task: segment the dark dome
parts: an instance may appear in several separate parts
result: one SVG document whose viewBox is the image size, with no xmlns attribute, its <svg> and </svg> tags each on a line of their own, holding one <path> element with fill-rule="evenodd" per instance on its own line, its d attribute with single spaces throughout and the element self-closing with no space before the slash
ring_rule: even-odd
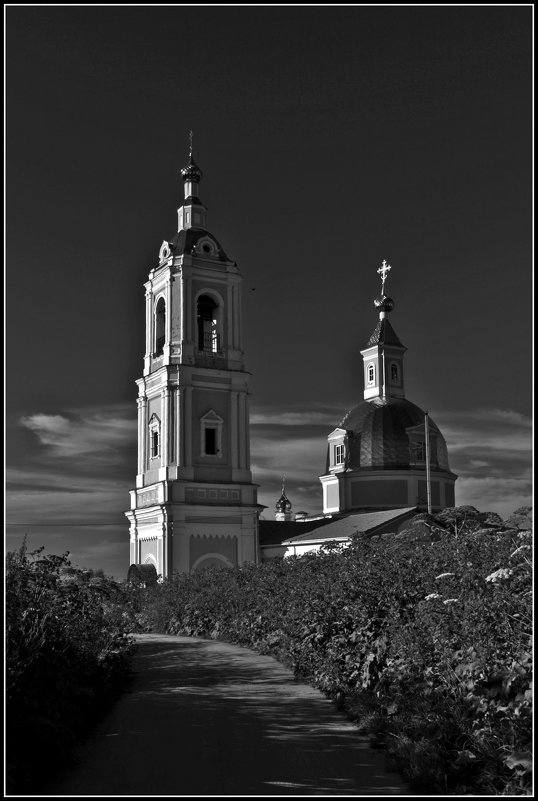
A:
<svg viewBox="0 0 538 801">
<path fill-rule="evenodd" d="M 292 506 L 291 502 L 287 498 L 285 494 L 283 493 L 277 502 L 275 506 L 277 512 L 288 512 L 291 510 Z"/>
<path fill-rule="evenodd" d="M 191 155 L 189 159 L 189 163 L 181 170 L 181 174 L 184 181 L 200 182 L 203 176 L 203 174 L 201 170 L 195 162 Z"/>
<path fill-rule="evenodd" d="M 374 300 L 374 306 L 381 311 L 389 312 L 393 310 L 395 305 L 394 300 L 388 296 L 382 295 L 382 296 Z"/>
<path fill-rule="evenodd" d="M 411 464 L 413 460 L 410 444 L 410 429 L 414 430 L 416 440 L 424 439 L 424 412 L 417 406 L 406 399 L 393 397 L 381 398 L 376 397 L 370 400 L 364 400 L 346 414 L 339 426 L 348 432 L 348 445 L 349 455 L 347 466 L 351 470 L 420 468 L 421 465 Z M 442 471 L 450 471 L 445 440 L 433 420 L 429 418 L 431 466 Z"/>
</svg>

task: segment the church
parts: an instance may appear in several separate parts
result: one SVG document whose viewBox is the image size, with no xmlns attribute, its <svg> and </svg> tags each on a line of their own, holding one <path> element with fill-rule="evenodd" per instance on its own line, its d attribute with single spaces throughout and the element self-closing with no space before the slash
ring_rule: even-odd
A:
<svg viewBox="0 0 538 801">
<path fill-rule="evenodd" d="M 191 143 L 189 161 L 181 172 L 185 195 L 179 207 L 177 233 L 161 245 L 157 261 L 145 282 L 146 330 L 143 376 L 138 380 L 138 463 L 135 487 L 130 493 L 130 565 L 152 566 L 163 578 L 177 572 L 191 572 L 213 566 L 231 566 L 309 552 L 328 542 L 346 542 L 356 530 L 371 535 L 398 531 L 415 513 L 427 508 L 434 512 L 455 504 L 454 487 L 457 476 L 450 471 L 446 445 L 440 430 L 424 411 L 406 399 L 404 387 L 404 348 L 388 319 L 395 302 L 383 292 L 390 265 L 384 262 L 378 271 L 382 282 L 381 295 L 374 302 L 379 318 L 363 351 L 364 397 L 328 435 L 326 468 L 321 480 L 323 511 L 318 515 L 294 514 L 283 485 L 274 520 L 263 520 L 250 468 L 249 435 L 249 374 L 245 369 L 241 313 L 241 273 L 206 226 L 206 209 L 198 195 L 202 172 L 194 160 Z"/>
</svg>

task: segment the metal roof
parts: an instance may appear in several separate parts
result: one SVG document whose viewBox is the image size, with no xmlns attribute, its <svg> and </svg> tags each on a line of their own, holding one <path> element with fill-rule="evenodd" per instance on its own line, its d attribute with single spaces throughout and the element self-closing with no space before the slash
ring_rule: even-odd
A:
<svg viewBox="0 0 538 801">
<path fill-rule="evenodd" d="M 385 398 L 377 397 L 362 401 L 345 416 L 338 427 L 348 431 L 348 455 L 346 463 L 347 468 L 353 470 L 382 469 L 425 469 L 425 464 L 415 464 L 410 436 L 410 431 L 424 426 L 424 411 L 407 399 L 389 396 Z M 430 443 L 430 459 L 432 468 L 449 472 L 448 454 L 445 441 L 439 429 L 433 420 L 429 417 Z"/>
<path fill-rule="evenodd" d="M 171 250 L 174 255 L 191 254 L 193 249 L 201 238 L 208 236 L 216 243 L 218 251 L 218 259 L 221 261 L 230 261 L 217 239 L 210 232 L 203 228 L 192 227 L 187 229 L 183 229 L 179 231 L 170 239 L 169 243 Z"/>
<path fill-rule="evenodd" d="M 299 533 L 300 529 L 297 534 L 282 543 L 286 545 L 299 544 L 305 544 L 310 542 L 327 541 L 335 539 L 348 539 L 355 533 L 361 532 L 368 534 L 374 534 L 375 530 L 389 523 L 403 520 L 406 516 L 410 517 L 418 512 L 415 506 L 398 509 L 352 514 L 345 517 L 331 520 L 321 530 L 308 533 Z M 303 524 L 297 523 L 297 528 Z"/>
<path fill-rule="evenodd" d="M 379 320 L 367 343 L 367 348 L 378 344 L 392 345 L 404 347 L 395 332 L 387 317 Z"/>
</svg>

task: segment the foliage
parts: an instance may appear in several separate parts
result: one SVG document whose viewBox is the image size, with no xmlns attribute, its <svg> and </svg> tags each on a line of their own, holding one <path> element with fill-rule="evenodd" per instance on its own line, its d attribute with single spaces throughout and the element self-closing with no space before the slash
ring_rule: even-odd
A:
<svg viewBox="0 0 538 801">
<path fill-rule="evenodd" d="M 124 592 L 113 580 L 104 578 L 101 571 L 83 571 L 71 567 L 66 554 L 62 556 L 45 555 L 42 548 L 28 554 L 24 543 L 20 550 L 7 555 L 6 584 L 6 684 L 7 778 L 10 791 L 19 793 L 38 788 L 54 767 L 64 763 L 75 740 L 108 705 L 129 675 L 130 638 L 131 622 L 124 600 Z M 29 741 L 32 745 L 31 756 L 28 751 Z"/>
<path fill-rule="evenodd" d="M 372 737 L 372 741 L 389 749 L 414 787 L 438 793 L 473 794 L 527 794 L 530 788 L 531 674 L 531 605 L 530 532 L 504 526 L 498 516 L 478 513 L 469 506 L 432 516 L 419 515 L 402 534 L 368 539 L 358 534 L 348 548 L 330 547 L 325 552 L 228 570 L 216 568 L 191 575 L 175 575 L 158 586 L 138 591 L 139 619 L 146 629 L 217 638 L 249 646 L 276 656 L 339 702 Z"/>
</svg>

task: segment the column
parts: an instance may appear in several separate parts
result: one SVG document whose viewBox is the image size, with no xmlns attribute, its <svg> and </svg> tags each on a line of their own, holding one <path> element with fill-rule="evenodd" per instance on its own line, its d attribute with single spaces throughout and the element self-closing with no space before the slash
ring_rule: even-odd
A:
<svg viewBox="0 0 538 801">
<path fill-rule="evenodd" d="M 153 335 L 152 294 L 151 290 L 146 290 L 145 299 L 146 297 L 146 354 L 145 352 L 146 358 L 150 356 L 153 350 L 152 343 Z"/>
<path fill-rule="evenodd" d="M 184 427 L 185 437 L 184 435 L 185 458 L 185 465 L 190 467 L 193 463 L 193 455 L 192 451 L 193 441 L 193 428 L 195 424 L 198 425 L 198 421 L 192 421 L 192 387 L 185 387 L 185 394 Z"/>
<path fill-rule="evenodd" d="M 137 474 L 141 474 L 143 471 L 142 448 L 143 434 L 142 424 L 143 410 L 143 400 L 140 396 L 137 399 L 137 439 L 138 449 Z"/>
<path fill-rule="evenodd" d="M 238 434 L 239 456 L 239 469 L 246 468 L 248 467 L 248 440 L 246 428 L 247 428 L 247 419 L 246 396 L 245 392 L 239 395 L 239 427 Z"/>
<path fill-rule="evenodd" d="M 222 321 L 226 324 L 227 333 L 226 350 L 229 351 L 235 347 L 234 315 L 234 307 L 233 288 L 229 282 L 227 286 L 226 299 L 225 316 L 227 319 Z"/>
<path fill-rule="evenodd" d="M 245 468 L 250 470 L 250 405 L 248 393 L 246 393 L 244 397 L 245 399 L 245 417 L 246 439 Z"/>
<path fill-rule="evenodd" d="M 231 450 L 231 465 L 232 469 L 236 469 L 240 467 L 239 460 L 239 434 L 240 422 L 238 418 L 238 394 L 236 391 L 232 391 L 230 397 L 230 428 Z"/>
<path fill-rule="evenodd" d="M 185 462 L 184 452 L 182 448 L 182 435 L 183 427 L 181 417 L 183 404 L 184 388 L 178 387 L 175 394 L 175 450 L 176 462 L 179 467 L 183 466 Z"/>
<path fill-rule="evenodd" d="M 162 421 L 161 438 L 162 442 L 161 459 L 161 467 L 167 467 L 169 463 L 169 437 L 170 391 L 170 387 L 166 386 L 161 391 L 161 417 Z"/>
<path fill-rule="evenodd" d="M 141 414 L 140 415 L 141 425 L 139 447 L 141 464 L 140 465 L 140 473 L 144 473 L 147 468 L 147 453 L 148 431 L 147 432 L 148 424 L 147 416 L 148 408 L 147 397 L 145 396 L 139 398 Z"/>
</svg>

